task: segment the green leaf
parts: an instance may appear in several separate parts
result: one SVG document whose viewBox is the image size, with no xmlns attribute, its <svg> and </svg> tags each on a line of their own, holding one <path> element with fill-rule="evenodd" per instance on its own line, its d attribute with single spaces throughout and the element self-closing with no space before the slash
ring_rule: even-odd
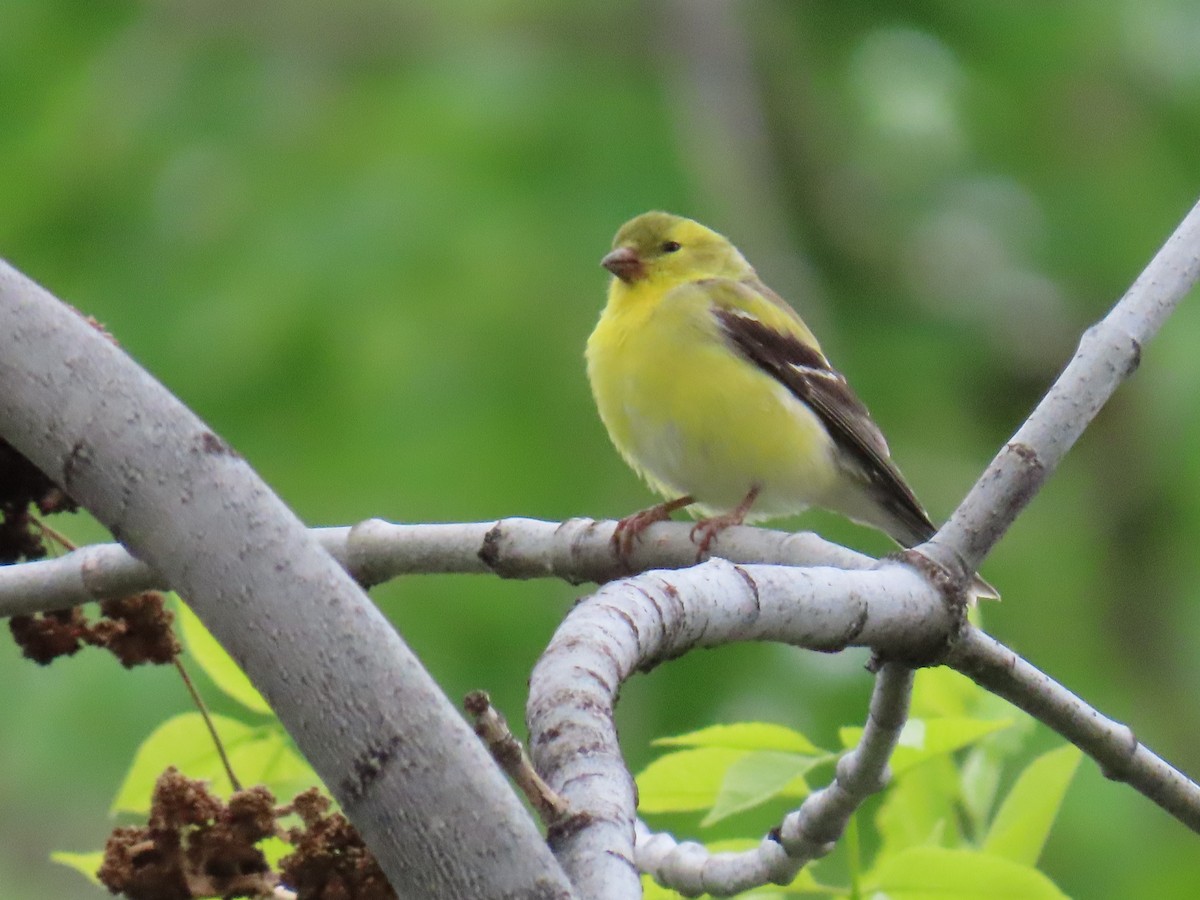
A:
<svg viewBox="0 0 1200 900">
<path fill-rule="evenodd" d="M 675 891 L 661 886 L 648 875 L 642 875 L 643 900 L 681 900 L 682 895 Z"/>
<path fill-rule="evenodd" d="M 636 778 L 640 811 L 644 813 L 707 810 L 714 805 L 726 773 L 731 765 L 746 755 L 746 751 L 725 748 L 705 747 L 668 753 L 649 764 Z"/>
<path fill-rule="evenodd" d="M 713 810 L 705 824 L 758 804 L 773 796 L 804 797 L 810 792 L 802 776 L 816 764 L 828 760 L 826 756 L 814 758 L 797 754 L 759 753 L 721 747 L 699 747 L 666 754 L 648 765 L 636 778 L 640 812 L 647 813 Z"/>
<path fill-rule="evenodd" d="M 294 748 L 290 740 L 281 727 L 259 731 L 258 737 L 229 749 L 230 761 L 235 773 L 244 785 L 262 784 L 269 788 L 280 800 L 289 799 L 297 793 L 312 786 L 322 784 L 319 778 L 308 763 Z"/>
<path fill-rule="evenodd" d="M 278 837 L 270 836 L 258 842 L 257 846 L 263 853 L 269 866 L 276 870 L 281 859 L 297 850 L 294 846 Z"/>
<path fill-rule="evenodd" d="M 743 756 L 728 767 L 711 810 L 701 822 L 701 826 L 709 826 L 731 815 L 761 804 L 776 796 L 805 797 L 810 792 L 804 775 L 824 759 L 795 754 L 772 752 L 754 752 Z"/>
<path fill-rule="evenodd" d="M 771 723 L 750 722 L 712 726 L 682 735 L 654 740 L 654 746 L 713 747 L 748 750 L 773 750 L 803 754 L 819 754 L 824 752 L 801 733 L 787 727 Z"/>
<path fill-rule="evenodd" d="M 804 867 L 789 884 L 785 885 L 766 884 L 737 895 L 738 900 L 755 900 L 755 898 L 766 897 L 776 898 L 780 895 L 794 896 L 801 893 L 810 894 L 822 894 L 831 895 L 840 892 L 819 883 L 810 872 L 810 867 Z"/>
<path fill-rule="evenodd" d="M 145 815 L 149 810 L 153 787 L 159 776 L 168 766 L 174 766 L 189 777 L 209 781 L 222 793 L 231 790 L 225 771 L 202 717 L 197 713 L 187 713 L 172 718 L 161 724 L 138 748 L 132 765 L 113 803 L 112 812 L 127 811 Z M 282 798 L 305 786 L 316 783 L 317 779 L 311 768 L 292 748 L 280 727 L 251 727 L 229 717 L 213 716 L 213 722 L 223 742 L 235 773 L 244 785 L 264 783 Z"/>
<path fill-rule="evenodd" d="M 1023 771 L 1003 802 L 992 823 L 983 845 L 983 851 L 1017 862 L 1035 865 L 1081 758 L 1081 751 L 1073 745 L 1067 745 L 1039 756 Z"/>
<path fill-rule="evenodd" d="M 1006 728 L 1012 723 L 1008 720 L 988 720 L 960 717 L 945 717 L 926 720 L 914 718 L 908 720 L 902 729 L 898 745 L 890 762 L 893 774 L 898 774 L 937 755 L 948 754 L 974 743 L 989 735 Z M 839 730 L 839 736 L 844 746 L 849 747 L 855 746 L 861 739 L 863 732 L 862 727 L 845 727 Z"/>
<path fill-rule="evenodd" d="M 167 767 L 173 765 L 189 777 L 208 780 L 226 790 L 230 789 L 211 737 L 200 715 L 193 712 L 172 717 L 158 726 L 137 749 L 132 765 L 113 802 L 112 812 L 127 811 L 142 814 L 148 813 L 153 787 L 159 776 Z M 249 726 L 228 717 L 213 715 L 213 723 L 228 748 L 248 740 L 253 732 Z"/>
<path fill-rule="evenodd" d="M 217 687 L 233 699 L 254 712 L 272 716 L 272 711 L 269 705 L 238 666 L 185 603 L 179 601 L 175 607 L 185 643 L 191 656 L 209 676 Z"/>
<path fill-rule="evenodd" d="M 971 850 L 933 847 L 913 847 L 884 859 L 870 879 L 869 890 L 886 896 L 891 900 L 1066 900 L 1066 896 L 1045 876 L 1033 868 L 1010 860 Z"/>
<path fill-rule="evenodd" d="M 925 765 L 913 767 L 894 780 L 885 792 L 874 821 L 882 840 L 879 859 L 914 846 L 957 846 L 960 842 L 956 811 L 959 789 L 958 771 L 949 757 L 930 759 Z"/>
<path fill-rule="evenodd" d="M 923 668 L 916 672 L 913 691 L 911 716 L 919 718 L 964 717 L 977 711 L 980 697 L 985 692 L 967 677 L 948 667 L 941 666 L 936 668 Z"/>
<path fill-rule="evenodd" d="M 99 880 L 96 875 L 103 861 L 104 855 L 103 851 L 87 852 L 78 852 L 56 851 L 50 854 L 50 859 L 55 862 L 77 871 L 93 883 L 99 885 Z"/>
<path fill-rule="evenodd" d="M 972 748 L 964 760 L 961 771 L 961 789 L 962 801 L 971 823 L 973 835 L 977 837 L 983 834 L 996 797 L 1002 771 L 1002 765 L 994 748 L 985 743 Z"/>
</svg>

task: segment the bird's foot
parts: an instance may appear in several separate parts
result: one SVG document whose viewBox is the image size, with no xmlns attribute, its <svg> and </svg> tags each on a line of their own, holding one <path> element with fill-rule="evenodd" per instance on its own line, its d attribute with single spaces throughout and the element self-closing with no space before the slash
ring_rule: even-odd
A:
<svg viewBox="0 0 1200 900">
<path fill-rule="evenodd" d="M 627 516 L 618 521 L 611 540 L 618 556 L 624 564 L 628 564 L 636 542 L 640 539 L 641 534 L 652 524 L 668 520 L 672 513 L 693 503 L 695 498 L 689 495 L 660 503 Z"/>
<path fill-rule="evenodd" d="M 707 556 L 711 546 L 721 532 L 730 527 L 742 524 L 761 491 L 758 486 L 753 486 L 736 508 L 727 513 L 699 520 L 693 527 L 690 534 L 691 540 L 697 544 L 697 563 Z"/>
</svg>

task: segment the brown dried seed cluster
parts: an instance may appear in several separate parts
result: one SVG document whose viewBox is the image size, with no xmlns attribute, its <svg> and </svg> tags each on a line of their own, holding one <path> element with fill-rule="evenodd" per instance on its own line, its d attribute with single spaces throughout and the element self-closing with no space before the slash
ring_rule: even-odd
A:
<svg viewBox="0 0 1200 900">
<path fill-rule="evenodd" d="M 147 826 L 115 828 L 106 845 L 104 862 L 96 875 L 109 890 L 130 900 L 190 900 L 202 897 L 267 897 L 278 884 L 296 893 L 299 900 L 396 900 L 396 895 L 354 828 L 340 813 L 330 813 L 331 801 L 314 788 L 301 793 L 288 806 L 276 807 L 273 795 L 262 786 L 235 792 L 227 804 L 209 792 L 206 783 L 189 779 L 169 767 L 157 781 Z M 280 873 L 272 872 L 257 843 L 272 835 L 282 836 L 295 850 L 280 861 Z M 303 825 L 282 831 L 278 819 L 295 814 Z"/>
<path fill-rule="evenodd" d="M 304 827 L 288 829 L 287 839 L 295 848 L 294 852 L 280 861 L 280 881 L 296 892 L 301 900 L 396 900 L 396 895 L 373 856 L 363 843 L 359 833 L 341 813 L 329 813 L 331 801 L 313 788 L 298 795 L 288 809 L 301 818 Z"/>
<path fill-rule="evenodd" d="M 30 510 L 31 506 L 36 507 L 43 515 L 65 511 L 73 511 L 78 507 L 54 482 L 7 442 L 0 438 L 0 565 L 43 558 L 47 551 Z"/>
<path fill-rule="evenodd" d="M 181 646 L 172 628 L 175 616 L 165 605 L 162 593 L 151 591 L 125 597 L 103 601 L 100 605 L 102 617 L 93 622 L 88 619 L 80 607 L 33 615 L 15 616 L 9 619 L 10 632 L 26 657 L 44 665 L 58 657 L 73 655 L 85 644 L 109 649 L 127 668 L 145 664 L 169 664 L 180 652 Z"/>
<path fill-rule="evenodd" d="M 181 649 L 171 629 L 173 615 L 165 609 L 162 595 L 152 591 L 101 603 L 102 618 L 92 624 L 78 608 L 10 618 L 12 635 L 27 657 L 45 665 L 57 657 L 75 654 L 85 643 L 109 649 L 128 668 L 142 663 L 170 663 Z M 47 529 L 39 524 L 30 510 L 35 507 L 41 515 L 77 510 L 77 504 L 60 487 L 8 442 L 0 438 L 0 565 L 44 558 L 48 552 L 44 541 Z M 94 328 L 115 344 L 116 342 L 102 324 L 91 316 L 82 316 Z"/>
<path fill-rule="evenodd" d="M 155 788 L 147 826 L 116 828 L 107 841 L 104 860 L 96 876 L 112 892 L 133 900 L 189 900 L 201 897 L 249 897 L 269 895 L 278 882 L 257 843 L 274 832 L 274 797 L 262 787 L 236 793 L 228 805 L 209 793 L 205 783 L 186 778 L 172 767 L 161 775 Z"/>
</svg>

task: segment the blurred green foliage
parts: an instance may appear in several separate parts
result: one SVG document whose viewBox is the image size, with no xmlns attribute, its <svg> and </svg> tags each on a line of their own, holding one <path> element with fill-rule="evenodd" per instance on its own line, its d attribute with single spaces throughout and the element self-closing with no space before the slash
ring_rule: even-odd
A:
<svg viewBox="0 0 1200 900">
<path fill-rule="evenodd" d="M 609 447 L 589 398 L 580 356 L 605 288 L 597 262 L 621 221 L 655 206 L 693 216 L 728 234 L 814 325 L 882 424 L 909 479 L 935 515 L 946 515 L 1072 353 L 1079 332 L 1121 294 L 1197 195 L 1200 133 L 1200 7 L 1186 0 L 822 3 L 665 0 L 564 5 L 543 0 L 280 2 L 6 0 L 0 11 L 0 255 L 107 325 L 125 347 L 236 446 L 308 522 L 328 525 L 374 516 L 413 521 L 626 514 L 651 499 Z M 1200 607 L 1191 596 L 1200 568 L 1200 355 L 1194 351 L 1200 311 L 1185 304 L 1120 393 L 984 567 L 1006 600 L 985 610 L 988 628 L 1190 772 L 1199 772 Z M 139 742 L 188 701 L 171 671 L 127 672 L 95 653 L 37 670 L 3 646 L 0 667 L 9 699 L 0 749 L 0 881 L 5 899 L 101 896 L 46 857 L 52 849 L 93 849 L 110 825 L 105 811 Z M 757 645 L 691 655 L 637 681 L 622 695 L 622 736 L 634 767 L 646 764 L 649 739 L 728 720 L 765 719 L 795 726 L 828 746 L 840 725 L 861 719 L 870 685 L 859 656 L 824 657 Z M 564 584 L 412 577 L 374 594 L 451 696 L 485 687 L 510 718 L 519 721 L 527 671 L 575 592 Z M 1071 896 L 1191 896 L 1196 836 L 1085 760 L 1042 857 L 1046 872 Z M 795 522 L 876 553 L 888 550 L 873 534 L 815 514 Z M 82 541 L 105 537 L 82 517 L 57 524 Z"/>
<path fill-rule="evenodd" d="M 1017 777 L 1006 771 L 1025 750 L 1034 720 L 949 669 L 937 668 L 917 672 L 909 714 L 887 766 L 892 779 L 884 794 L 870 798 L 855 812 L 839 845 L 830 856 L 814 860 L 787 886 L 767 885 L 746 897 L 830 897 L 1060 898 L 1064 896 L 1036 865 L 1082 755 L 1076 746 L 1063 745 L 1038 757 Z M 672 748 L 637 775 L 639 809 L 654 826 L 665 812 L 699 831 L 724 819 L 740 815 L 742 832 L 755 835 L 736 844 L 726 840 L 720 850 L 743 851 L 758 848 L 763 832 L 786 817 L 817 781 L 810 773 L 842 765 L 837 751 L 821 750 L 799 732 L 779 726 L 743 723 L 717 726 L 654 742 L 655 746 Z M 677 900 L 682 895 L 655 885 L 644 875 L 647 900 Z M 864 728 L 840 729 L 841 751 L 860 745 Z M 1002 778 L 1013 785 L 1005 797 L 996 795 Z M 687 813 L 706 812 L 698 823 Z"/>
</svg>

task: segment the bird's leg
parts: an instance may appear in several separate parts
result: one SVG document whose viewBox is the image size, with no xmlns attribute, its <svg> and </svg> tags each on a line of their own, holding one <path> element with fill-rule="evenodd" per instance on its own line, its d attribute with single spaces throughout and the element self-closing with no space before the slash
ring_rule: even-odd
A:
<svg viewBox="0 0 1200 900">
<path fill-rule="evenodd" d="M 636 512 L 619 520 L 615 529 L 611 540 L 620 558 L 627 564 L 635 543 L 646 528 L 655 523 L 668 520 L 672 513 L 695 502 L 691 495 L 686 495 Z"/>
<path fill-rule="evenodd" d="M 698 544 L 697 562 L 708 554 L 711 545 L 720 532 L 731 526 L 742 524 L 762 489 L 759 485 L 754 485 L 734 509 L 726 513 L 698 521 L 691 531 L 691 539 Z M 701 537 L 697 543 L 697 535 Z"/>
</svg>

